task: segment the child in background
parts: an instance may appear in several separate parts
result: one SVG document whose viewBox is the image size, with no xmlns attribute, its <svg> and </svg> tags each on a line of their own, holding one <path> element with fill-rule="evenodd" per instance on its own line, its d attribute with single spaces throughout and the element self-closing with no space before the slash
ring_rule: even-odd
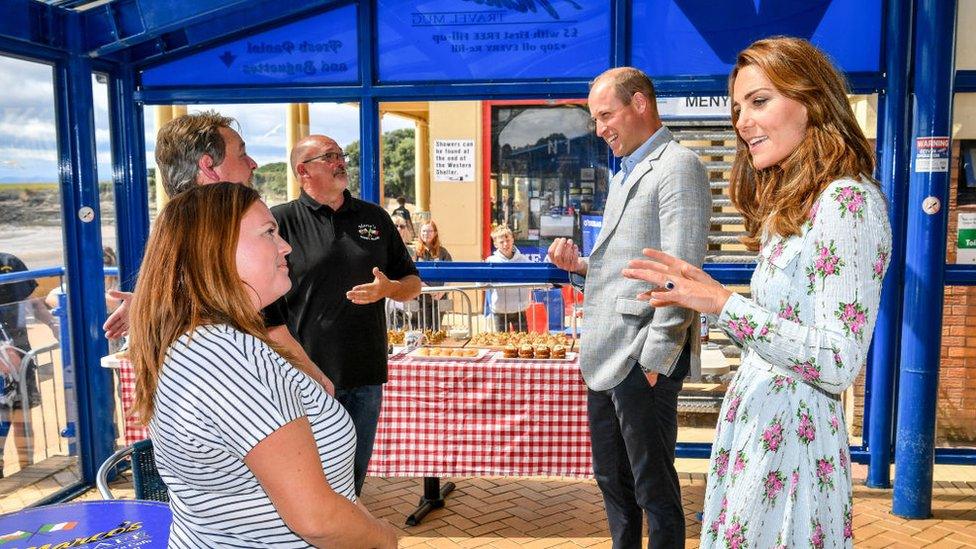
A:
<svg viewBox="0 0 976 549">
<path fill-rule="evenodd" d="M 492 291 L 491 295 L 490 304 L 494 319 L 496 331 L 508 331 L 511 324 L 513 331 L 527 331 L 527 324 L 526 311 L 531 303 L 531 288 L 500 288 Z M 485 260 L 490 263 L 519 263 L 530 262 L 529 258 L 522 254 L 515 245 L 514 236 L 510 228 L 505 225 L 498 225 L 490 234 L 496 251 Z"/>
</svg>

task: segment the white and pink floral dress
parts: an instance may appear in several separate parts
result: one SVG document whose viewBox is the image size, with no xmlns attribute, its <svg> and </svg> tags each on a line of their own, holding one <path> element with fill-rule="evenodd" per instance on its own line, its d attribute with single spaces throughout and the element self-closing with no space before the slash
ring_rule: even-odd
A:
<svg viewBox="0 0 976 549">
<path fill-rule="evenodd" d="M 784 547 L 852 547 L 852 493 L 847 431 L 839 395 L 852 384 L 865 362 L 880 301 L 881 284 L 890 254 L 891 239 L 885 199 L 876 185 L 848 179 L 830 183 L 814 206 L 799 236 L 765 238 L 751 283 L 752 300 L 733 293 L 716 322 L 742 350 L 742 362 L 729 387 L 721 409 L 710 464 L 702 526 L 701 547 L 765 548 Z"/>
</svg>

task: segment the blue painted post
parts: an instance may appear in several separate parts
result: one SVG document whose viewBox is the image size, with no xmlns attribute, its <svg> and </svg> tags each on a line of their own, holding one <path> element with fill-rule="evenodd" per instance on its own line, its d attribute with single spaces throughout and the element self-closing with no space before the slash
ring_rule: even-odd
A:
<svg viewBox="0 0 976 549">
<path fill-rule="evenodd" d="M 144 139 L 143 108 L 134 102 L 135 79 L 134 70 L 130 67 L 126 67 L 111 74 L 110 89 L 110 111 L 112 146 L 112 156 L 115 190 L 115 207 L 118 231 L 120 288 L 124 290 L 132 290 L 148 236 L 149 218 Z"/>
<path fill-rule="evenodd" d="M 108 351 L 101 333 L 101 325 L 105 317 L 103 270 L 95 157 L 94 123 L 92 109 L 91 62 L 85 55 L 73 55 L 55 65 L 55 84 L 65 255 L 69 291 L 68 300 L 71 340 L 71 361 L 74 366 L 78 414 L 78 435 L 83 479 L 88 483 L 94 482 L 98 466 L 114 451 L 114 429 L 112 413 L 112 381 L 110 372 L 100 367 L 99 358 Z M 79 33 L 72 25 L 68 25 L 69 34 Z M 77 43 L 78 37 L 73 35 L 71 43 Z"/>
<path fill-rule="evenodd" d="M 868 387 L 870 394 L 865 422 L 866 440 L 870 455 L 866 485 L 875 488 L 890 488 L 890 465 L 892 456 L 895 382 L 899 363 L 901 316 L 902 312 L 901 293 L 905 258 L 904 254 L 905 210 L 909 162 L 909 110 L 910 54 L 912 27 L 912 0 L 889 0 L 886 7 L 884 59 L 887 78 L 881 110 L 882 122 L 878 139 L 880 148 L 878 170 L 882 187 L 889 200 L 889 218 L 892 229 L 892 251 L 888 270 L 883 285 L 881 305 L 875 331 L 869 373 Z"/>
<path fill-rule="evenodd" d="M 954 64 L 956 9 L 956 0 L 918 0 L 915 24 L 916 47 L 913 66 L 915 105 L 913 128 L 913 170 L 910 176 L 906 241 L 902 335 L 896 446 L 896 474 L 893 499 L 893 513 L 904 518 L 929 518 L 931 512 L 934 436 L 942 325 L 949 174 L 948 157 L 951 122 Z"/>
<path fill-rule="evenodd" d="M 374 78 L 376 51 L 373 2 L 369 1 L 359 2 L 358 21 L 359 35 L 358 50 L 359 72 L 362 94 L 360 101 L 360 180 L 361 198 L 365 201 L 379 204 L 381 194 L 380 169 L 380 138 L 379 102 L 372 92 Z"/>
<path fill-rule="evenodd" d="M 361 145 L 360 152 L 360 187 L 362 200 L 378 204 L 380 202 L 381 188 L 380 182 L 379 155 L 380 130 L 378 100 L 369 96 L 364 96 L 360 103 L 360 141 Z"/>
<path fill-rule="evenodd" d="M 78 431 L 77 427 L 78 419 L 77 394 L 75 388 L 75 370 L 71 358 L 70 332 L 67 299 L 66 293 L 59 293 L 58 298 L 58 306 L 51 312 L 59 318 L 59 340 L 61 349 L 63 386 L 66 422 L 66 427 L 58 434 L 68 440 L 69 455 L 73 456 L 78 455 Z"/>
</svg>

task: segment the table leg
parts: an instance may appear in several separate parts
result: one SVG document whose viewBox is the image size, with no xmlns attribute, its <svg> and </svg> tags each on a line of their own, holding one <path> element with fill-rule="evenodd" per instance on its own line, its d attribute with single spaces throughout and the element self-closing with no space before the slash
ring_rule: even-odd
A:
<svg viewBox="0 0 976 549">
<path fill-rule="evenodd" d="M 417 526 L 430 511 L 444 507 L 446 496 L 456 488 L 454 482 L 447 482 L 442 488 L 440 484 L 440 478 L 436 477 L 424 477 L 423 485 L 424 487 L 424 492 L 414 512 L 406 518 L 406 526 Z"/>
</svg>

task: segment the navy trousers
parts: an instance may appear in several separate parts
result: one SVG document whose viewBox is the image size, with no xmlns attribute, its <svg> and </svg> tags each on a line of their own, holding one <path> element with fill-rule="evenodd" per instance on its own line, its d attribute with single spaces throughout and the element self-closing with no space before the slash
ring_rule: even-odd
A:
<svg viewBox="0 0 976 549">
<path fill-rule="evenodd" d="M 588 391 L 588 414 L 592 446 L 594 475 L 603 495 L 614 549 L 640 549 L 642 545 L 644 514 L 648 519 L 648 548 L 683 548 L 685 544 L 685 522 L 677 473 L 674 464 L 677 429 L 677 397 L 688 369 L 690 350 L 687 345 L 671 378 L 660 374 L 655 387 L 650 386 L 639 364 L 635 365 L 623 382 L 608 391 Z"/>
</svg>

